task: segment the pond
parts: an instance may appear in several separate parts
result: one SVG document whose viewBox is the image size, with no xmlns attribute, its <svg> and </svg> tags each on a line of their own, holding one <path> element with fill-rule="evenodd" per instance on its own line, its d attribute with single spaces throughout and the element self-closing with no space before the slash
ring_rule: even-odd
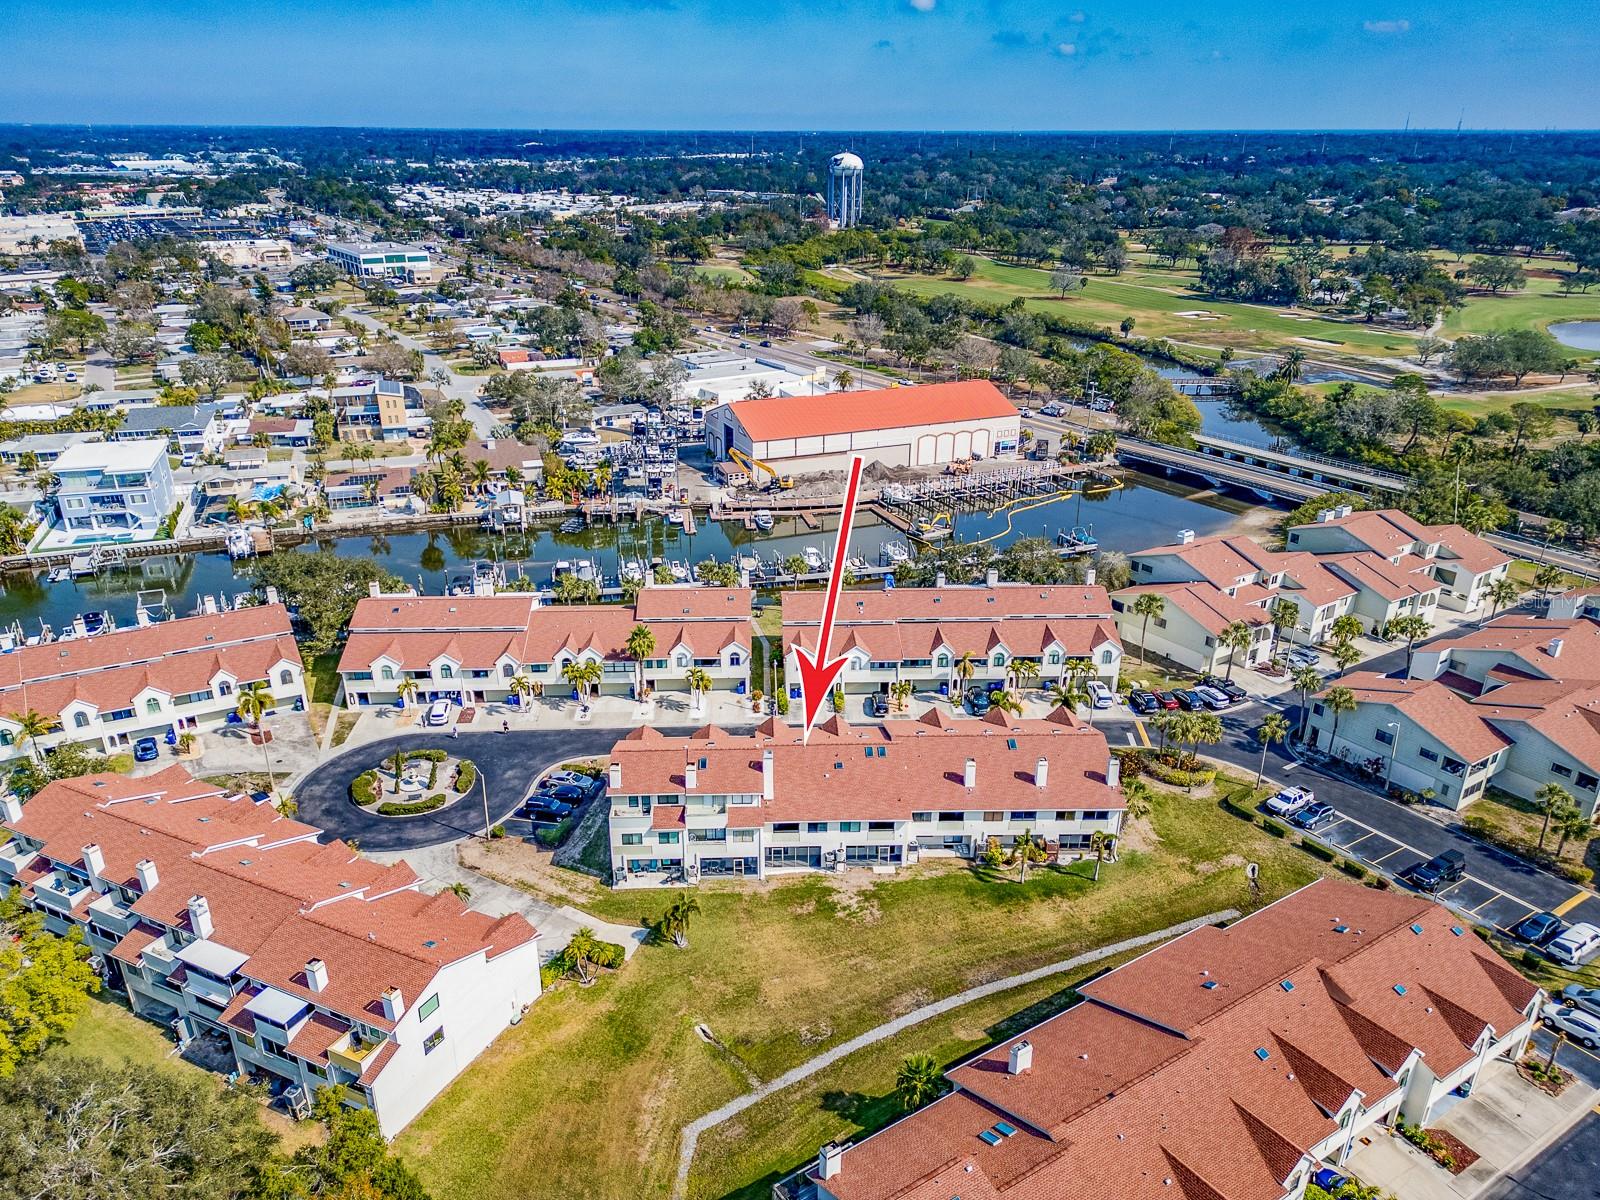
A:
<svg viewBox="0 0 1600 1200">
<path fill-rule="evenodd" d="M 1600 321 L 1569 321 L 1554 323 L 1548 326 L 1548 332 L 1560 343 L 1571 348 L 1600 352 Z"/>
</svg>

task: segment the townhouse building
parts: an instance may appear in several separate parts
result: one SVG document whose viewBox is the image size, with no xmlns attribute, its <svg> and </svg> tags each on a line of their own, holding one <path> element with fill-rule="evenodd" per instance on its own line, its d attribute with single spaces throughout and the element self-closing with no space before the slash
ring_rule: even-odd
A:
<svg viewBox="0 0 1600 1200">
<path fill-rule="evenodd" d="M 651 883 L 865 866 L 890 871 L 930 854 L 974 856 L 993 838 L 1010 847 L 1022 833 L 1044 838 L 1055 855 L 1087 854 L 1096 834 L 1117 836 L 1125 810 L 1116 762 L 1103 735 L 1062 707 L 1043 720 L 1022 720 L 996 710 L 980 721 L 955 720 L 934 709 L 915 721 L 859 727 L 834 717 L 814 728 L 808 740 L 786 723 L 772 717 L 747 736 L 707 727 L 688 737 L 670 737 L 646 725 L 630 732 L 612 750 L 608 779 L 609 827 L 613 883 Z"/>
<path fill-rule="evenodd" d="M 165 439 L 147 439 L 110 443 L 80 443 L 61 452 L 51 470 L 57 481 L 53 496 L 59 518 L 51 537 L 65 546 L 103 541 L 128 541 L 153 539 L 181 498 L 168 461 L 168 445 Z"/>
<path fill-rule="evenodd" d="M 269 804 L 231 795 L 175 766 L 141 780 L 106 774 L 53 782 L 23 806 L 12 796 L 0 801 L 0 884 L 15 888 L 54 933 L 79 930 L 107 984 L 126 996 L 135 1014 L 168 1027 L 183 1046 L 198 1041 L 232 1061 L 240 1077 L 263 1083 L 294 1110 L 303 1111 L 319 1088 L 339 1086 L 346 1103 L 373 1111 L 385 1136 L 397 1134 L 540 994 L 538 934 L 519 913 L 495 918 L 471 911 L 453 894 L 426 895 L 408 864 L 374 864 L 340 841 L 322 843 L 319 829 L 281 815 Z"/>
<path fill-rule="evenodd" d="M 67 742 L 88 744 L 105 753 L 114 753 L 142 737 L 210 730 L 226 724 L 236 711 L 239 692 L 263 681 L 277 706 L 303 710 L 307 700 L 303 663 L 283 604 L 270 604 L 178 619 L 83 637 L 20 647 L 0 657 L 0 763 Z M 51 720 L 51 732 L 25 745 L 19 717 L 32 710 Z"/>
<path fill-rule="evenodd" d="M 449 700 L 465 704 L 510 701 L 518 679 L 566 696 L 563 669 L 570 663 L 597 663 L 601 670 L 601 695 L 630 695 L 640 669 L 647 689 L 684 693 L 692 670 L 704 671 L 714 690 L 743 692 L 749 684 L 751 593 L 748 589 L 721 589 L 688 585 L 644 587 L 633 605 L 543 605 L 537 595 L 524 593 L 453 597 L 374 595 L 358 602 L 339 667 L 346 703 L 355 706 L 395 703 L 403 680 L 414 682 L 418 701 Z M 627 652 L 628 636 L 641 623 L 655 635 L 656 651 L 641 667 Z"/>
<path fill-rule="evenodd" d="M 993 570 L 984 584 L 950 586 L 939 580 L 934 587 L 844 591 L 838 603 L 830 655 L 846 657 L 837 686 L 844 693 L 888 692 L 894 683 L 908 681 L 918 690 L 958 695 L 964 686 L 1000 684 L 1011 677 L 1017 659 L 1031 660 L 1037 687 L 1061 681 L 1073 664 L 1089 663 L 1088 676 L 1115 685 L 1123 654 L 1108 593 L 1098 585 L 1046 585 L 1001 583 Z M 798 681 L 797 648 L 815 651 L 825 596 L 816 590 L 784 593 L 782 636 L 787 680 Z M 798 683 L 790 683 L 790 699 L 799 699 Z"/>
<path fill-rule="evenodd" d="M 1269 659 L 1274 644 L 1272 623 L 1266 611 L 1205 583 L 1137 584 L 1118 591 L 1111 599 L 1116 626 L 1124 641 L 1139 644 L 1141 660 L 1153 653 L 1198 673 L 1219 673 L 1227 670 L 1231 662 L 1238 667 L 1253 667 Z M 1250 644 L 1241 651 L 1224 642 L 1225 631 L 1239 623 L 1250 630 Z M 1162 599 L 1162 611 L 1147 620 L 1133 608 L 1144 594 L 1156 594 Z"/>
<path fill-rule="evenodd" d="M 1571 794 L 1585 815 L 1594 817 L 1600 784 L 1600 621 L 1582 616 L 1557 620 L 1508 615 L 1459 636 L 1430 643 L 1416 650 L 1409 679 L 1375 679 L 1363 674 L 1335 681 L 1355 691 L 1358 709 L 1341 717 L 1334 742 L 1331 714 L 1312 709 L 1313 744 L 1350 757 L 1382 757 L 1394 784 L 1416 791 L 1433 790 L 1439 802 L 1456 809 L 1478 798 L 1489 784 L 1530 801 L 1546 783 L 1557 782 Z"/>
<path fill-rule="evenodd" d="M 812 1166 L 775 1189 L 775 1195 L 815 1194 L 818 1200 L 977 1197 L 1002 1200 L 1099 1194 L 1129 1200 L 1300 1200 L 1320 1167 L 1340 1167 L 1379 1123 L 1428 1124 L 1451 1095 L 1522 1055 L 1543 996 L 1442 906 L 1416 896 L 1324 879 L 1225 927 L 1203 926 L 1089 982 L 1074 1006 L 950 1070 L 948 1094 L 858 1143 L 823 1146 Z"/>
</svg>

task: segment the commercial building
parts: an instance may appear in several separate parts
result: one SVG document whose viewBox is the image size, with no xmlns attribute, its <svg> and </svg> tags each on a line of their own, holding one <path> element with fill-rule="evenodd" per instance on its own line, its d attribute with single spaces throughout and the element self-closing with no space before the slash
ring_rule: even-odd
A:
<svg viewBox="0 0 1600 1200">
<path fill-rule="evenodd" d="M 466 703 L 507 702 L 515 693 L 514 680 L 568 694 L 562 671 L 570 663 L 597 663 L 601 670 L 600 694 L 627 695 L 633 689 L 639 666 L 627 651 L 628 638 L 637 624 L 649 627 L 656 641 L 655 656 L 643 661 L 643 681 L 651 690 L 685 692 L 690 670 L 704 670 L 715 690 L 742 691 L 748 686 L 751 628 L 751 591 L 685 585 L 644 587 L 633 605 L 542 605 L 539 595 L 524 593 L 453 597 L 374 595 L 358 603 L 339 666 L 347 705 L 393 704 L 404 679 L 414 682 L 418 701 L 442 699 Z"/>
<path fill-rule="evenodd" d="M 14 886 L 54 933 L 80 932 L 112 989 L 124 993 L 135 1013 L 170 1028 L 184 1046 L 197 1041 L 303 1113 L 317 1090 L 337 1086 L 347 1104 L 372 1110 L 384 1135 L 396 1135 L 540 994 L 537 933 L 519 913 L 496 918 L 471 911 L 451 892 L 427 896 L 409 865 L 377 865 L 342 842 L 321 843 L 319 829 L 281 815 L 271 804 L 231 795 L 175 766 L 140 780 L 109 774 L 52 782 L 23 806 L 10 796 L 1 801 L 0 885 Z"/>
<path fill-rule="evenodd" d="M 774 1193 L 795 1196 L 812 1187 L 818 1200 L 978 1197 L 996 1200 L 1091 1196 L 1141 1200 L 1299 1200 L 1319 1168 L 1341 1165 L 1378 1123 L 1429 1124 L 1452 1093 L 1468 1090 L 1485 1070 L 1508 1070 L 1527 1044 L 1543 996 L 1444 907 L 1416 896 L 1323 879 L 1225 928 L 1205 926 L 1082 985 L 1078 1004 L 948 1071 L 948 1095 L 849 1147 L 824 1146 L 812 1167 Z"/>
<path fill-rule="evenodd" d="M 285 607 L 273 603 L 226 612 L 183 618 L 77 638 L 20 647 L 0 657 L 0 762 L 67 742 L 88 744 L 110 754 L 144 737 L 220 728 L 236 710 L 239 692 L 264 681 L 276 705 L 303 710 L 306 700 L 304 670 Z M 25 745 L 18 714 L 37 712 L 51 720 L 51 732 Z"/>
<path fill-rule="evenodd" d="M 1075 664 L 1090 664 L 1084 675 L 1115 685 L 1123 657 L 1107 590 L 1095 585 L 1045 585 L 1000 583 L 992 572 L 987 584 L 847 591 L 839 599 L 829 656 L 846 658 L 837 687 L 846 693 L 887 692 L 902 680 L 918 690 L 958 695 L 964 687 L 1003 683 L 1016 677 L 1018 660 L 1028 660 L 1035 669 L 1025 673 L 1032 686 L 1046 687 L 1063 679 Z M 798 682 L 797 649 L 815 652 L 824 600 L 822 591 L 785 592 L 782 599 L 785 678 Z M 791 699 L 799 699 L 798 685 L 790 682 Z"/>
<path fill-rule="evenodd" d="M 1014 457 L 1019 444 L 1020 417 L 1015 406 L 988 381 L 967 381 L 864 392 L 833 393 L 824 404 L 807 397 L 778 397 L 738 400 L 710 410 L 705 419 L 707 446 L 714 459 L 728 459 L 734 449 L 789 473 L 845 471 L 852 455 L 860 455 L 866 463 L 893 468 L 938 467 L 961 459 Z"/>
<path fill-rule="evenodd" d="M 108 443 L 85 443 L 70 447 L 59 455 L 51 471 L 58 482 L 54 495 L 59 524 L 47 538 L 68 545 L 105 541 L 128 541 L 153 539 L 180 499 L 168 459 L 168 442 L 163 438 Z"/>
<path fill-rule="evenodd" d="M 745 737 L 708 726 L 689 737 L 670 737 L 646 725 L 631 732 L 614 746 L 608 772 L 613 883 L 657 883 L 711 876 L 749 876 L 861 866 L 889 871 L 928 854 L 972 856 L 994 839 L 1009 846 L 1023 833 L 1043 838 L 1051 855 L 1087 853 L 1095 835 L 1118 835 L 1126 805 L 1106 738 L 1063 708 L 1042 720 L 1020 720 L 997 710 L 981 721 L 953 720 L 934 710 L 915 721 L 852 727 L 836 716 L 813 729 L 810 738 L 774 717 Z"/>
<path fill-rule="evenodd" d="M 377 241 L 348 243 L 331 243 L 328 248 L 329 261 L 349 275 L 362 278 L 394 278 L 409 282 L 432 280 L 431 253 L 423 246 Z"/>
<path fill-rule="evenodd" d="M 707 407 L 747 398 L 755 389 L 765 389 L 769 395 L 780 397 L 813 396 L 827 393 L 826 372 L 821 366 L 809 371 L 777 360 L 748 356 L 725 349 L 681 353 L 675 356 L 687 369 L 688 374 L 675 391 L 675 399 Z"/>
</svg>

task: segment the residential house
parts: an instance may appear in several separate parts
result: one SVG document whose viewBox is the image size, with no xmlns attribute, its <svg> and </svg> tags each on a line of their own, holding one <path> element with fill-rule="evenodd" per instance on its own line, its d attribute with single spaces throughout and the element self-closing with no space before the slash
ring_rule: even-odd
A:
<svg viewBox="0 0 1600 1200">
<path fill-rule="evenodd" d="M 641 668 L 628 654 L 627 641 L 635 626 L 643 624 L 655 635 L 656 652 L 641 665 L 645 686 L 653 691 L 685 692 L 690 670 L 704 670 L 716 690 L 743 692 L 748 687 L 751 631 L 751 591 L 689 586 L 646 586 L 632 605 L 543 605 L 538 595 L 529 593 L 449 597 L 374 595 L 358 603 L 339 665 L 347 705 L 394 704 L 402 679 L 414 681 L 419 701 L 445 699 L 468 703 L 508 702 L 516 679 L 565 695 L 571 690 L 562 673 L 568 663 L 599 663 L 602 694 L 629 695 Z"/>
<path fill-rule="evenodd" d="M 86 544 L 91 541 L 144 540 L 154 538 L 180 499 L 168 459 L 168 442 L 162 438 L 108 443 L 82 443 L 60 453 L 51 470 L 58 482 L 53 496 L 58 512 L 57 534 L 69 544 Z"/>
<path fill-rule="evenodd" d="M 287 325 L 292 332 L 298 334 L 320 333 L 328 331 L 332 325 L 332 316 L 314 308 L 305 306 L 293 306 L 280 311 L 278 315 Z"/>
<path fill-rule="evenodd" d="M 253 445 L 263 438 L 269 446 L 281 448 L 302 448 L 310 446 L 314 438 L 314 425 L 311 419 L 270 416 L 252 417 L 246 425 L 239 442 Z"/>
<path fill-rule="evenodd" d="M 993 839 L 1008 846 L 1022 833 L 1043 837 L 1054 854 L 1086 854 L 1096 835 L 1116 836 L 1126 807 L 1105 736 L 1062 708 L 1044 720 L 1022 720 L 996 710 L 981 721 L 954 720 L 935 708 L 916 721 L 854 727 L 835 716 L 812 730 L 808 741 L 797 728 L 773 717 L 748 736 L 707 727 L 688 737 L 670 737 L 647 725 L 633 730 L 613 747 L 608 778 L 613 882 L 667 882 L 675 877 L 748 876 L 860 866 L 891 870 L 928 854 L 976 855 Z"/>
<path fill-rule="evenodd" d="M 0 462 L 10 466 L 17 467 L 30 456 L 42 469 L 52 466 L 62 453 L 76 445 L 104 441 L 103 434 L 98 431 L 74 431 L 61 433 L 31 435 L 0 442 Z"/>
<path fill-rule="evenodd" d="M 202 404 L 191 406 L 156 406 L 125 409 L 121 425 L 109 435 L 112 442 L 138 441 L 155 437 L 166 437 L 171 454 L 204 454 L 221 451 L 224 443 L 223 422 L 216 405 Z"/>
<path fill-rule="evenodd" d="M 232 611 L 182 618 L 82 637 L 20 647 L 0 657 L 0 761 L 12 760 L 65 743 L 87 743 L 109 755 L 140 738 L 214 729 L 226 724 L 235 712 L 240 692 L 264 681 L 276 707 L 303 709 L 307 699 L 303 665 L 284 605 L 271 603 Z M 51 732 L 25 745 L 19 715 L 37 711 L 51 722 Z"/>
<path fill-rule="evenodd" d="M 334 387 L 331 399 L 335 417 L 337 436 L 342 440 L 375 440 L 390 441 L 427 437 L 432 423 L 426 412 L 427 398 L 421 388 L 398 381 L 366 379 Z"/>
<path fill-rule="evenodd" d="M 1422 898 L 1324 878 L 1226 927 L 1204 926 L 1081 985 L 1079 1003 L 947 1071 L 948 1094 L 850 1146 L 829 1145 L 781 1194 L 815 1193 L 818 1200 L 865 1200 L 1106 1196 L 1128 1200 L 1301 1200 L 1320 1167 L 1340 1167 L 1381 1122 L 1427 1126 L 1487 1071 L 1509 1071 L 1526 1046 L 1544 997 L 1445 907 Z"/>
<path fill-rule="evenodd" d="M 1269 614 L 1261 607 L 1236 598 L 1219 589 L 1204 583 L 1136 584 L 1118 591 L 1111 599 L 1116 627 L 1124 642 L 1140 644 L 1141 659 L 1153 654 L 1199 673 L 1223 673 L 1231 662 L 1240 667 L 1254 667 L 1269 659 L 1273 645 L 1273 630 Z M 1147 619 L 1133 610 L 1140 596 L 1149 593 L 1162 597 L 1162 612 Z M 1244 649 L 1235 649 L 1223 641 L 1227 630 L 1238 623 L 1250 629 L 1250 642 Z"/>
<path fill-rule="evenodd" d="M 837 687 L 845 693 L 886 692 L 902 680 L 921 692 L 958 693 L 967 685 L 1001 684 L 1013 677 L 1015 660 L 1028 659 L 1038 669 L 1029 677 L 1042 687 L 1061 681 L 1073 663 L 1090 663 L 1086 676 L 1115 685 L 1123 655 L 1106 589 L 1096 585 L 1043 585 L 1000 582 L 992 570 L 985 584 L 948 586 L 941 579 L 935 587 L 846 591 L 840 597 L 829 656 L 846 658 Z M 791 699 L 799 699 L 797 649 L 815 652 L 825 596 L 819 591 L 796 591 L 783 594 L 783 646 Z"/>
<path fill-rule="evenodd" d="M 415 468 L 369 466 L 329 474 L 322 483 L 322 490 L 331 510 L 342 511 L 369 508 L 380 508 L 399 511 L 408 508 L 413 501 Z"/>
<path fill-rule="evenodd" d="M 322 843 L 321 830 L 280 814 L 272 804 L 226 793 L 174 766 L 140 780 L 107 774 L 51 782 L 23 807 L 13 796 L 0 800 L 0 878 L 58 934 L 78 930 L 111 989 L 125 996 L 135 1013 L 175 1033 L 181 1047 L 200 1043 L 229 1060 L 240 1079 L 259 1082 L 303 1113 L 318 1090 L 336 1088 L 344 1103 L 372 1111 L 384 1136 L 394 1137 L 540 995 L 538 934 L 519 913 L 496 918 L 472 911 L 449 891 L 427 896 L 408 864 L 375 864 L 341 841 Z"/>
</svg>

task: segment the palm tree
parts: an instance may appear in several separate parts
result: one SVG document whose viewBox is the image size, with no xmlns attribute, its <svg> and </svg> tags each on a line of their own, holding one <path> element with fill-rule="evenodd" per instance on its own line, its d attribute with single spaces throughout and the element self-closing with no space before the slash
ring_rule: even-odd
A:
<svg viewBox="0 0 1600 1200">
<path fill-rule="evenodd" d="M 636 687 L 635 692 L 636 699 L 643 701 L 645 695 L 644 672 L 644 662 L 654 656 L 657 646 L 655 634 L 648 624 L 638 623 L 631 630 L 625 642 L 625 650 L 635 664 Z"/>
<path fill-rule="evenodd" d="M 955 678 L 960 680 L 960 686 L 954 689 L 955 693 L 952 697 L 952 704 L 960 704 L 960 693 L 964 690 L 976 673 L 977 665 L 972 653 L 964 653 L 954 662 L 953 671 Z"/>
<path fill-rule="evenodd" d="M 1536 569 L 1533 582 L 1538 589 L 1541 599 L 1547 599 L 1550 592 L 1562 582 L 1563 572 L 1556 564 L 1546 563 Z"/>
<path fill-rule="evenodd" d="M 1537 848 L 1542 851 L 1550 827 L 1553 822 L 1566 816 L 1568 809 L 1576 809 L 1576 802 L 1568 791 L 1562 786 L 1551 781 L 1540 787 L 1535 794 L 1535 808 L 1542 814 L 1543 819 Z"/>
<path fill-rule="evenodd" d="M 1336 686 L 1329 689 L 1322 697 L 1323 704 L 1333 715 L 1333 723 L 1330 731 L 1329 748 L 1331 753 L 1336 738 L 1339 721 L 1342 714 L 1356 711 L 1358 704 L 1353 692 L 1348 687 Z"/>
<path fill-rule="evenodd" d="M 563 666 L 562 678 L 575 689 L 581 702 L 585 701 L 593 689 L 598 687 L 603 675 L 603 670 L 598 661 L 592 660 L 584 661 L 570 661 Z"/>
<path fill-rule="evenodd" d="M 914 692 L 914 686 L 909 680 L 901 680 L 891 685 L 890 693 L 894 700 L 897 712 L 907 710 L 909 700 Z"/>
<path fill-rule="evenodd" d="M 1518 599 L 1520 592 L 1515 581 L 1508 577 L 1502 577 L 1490 585 L 1486 594 L 1492 605 L 1491 614 L 1491 620 L 1502 607 L 1513 602 Z"/>
<path fill-rule="evenodd" d="M 1575 804 L 1572 809 L 1564 814 L 1556 827 L 1560 835 L 1556 856 L 1559 860 L 1570 837 L 1575 837 L 1586 840 L 1594 834 L 1594 823 L 1592 818 L 1584 815 Z"/>
<path fill-rule="evenodd" d="M 1090 849 L 1095 855 L 1095 864 L 1092 882 L 1098 882 L 1101 866 L 1105 858 L 1111 851 L 1115 844 L 1115 835 L 1104 831 L 1097 831 L 1091 834 Z"/>
<path fill-rule="evenodd" d="M 1021 716 L 1023 710 L 1023 703 L 1014 693 L 1004 690 L 995 690 L 990 693 L 989 699 L 991 708 Z"/>
<path fill-rule="evenodd" d="M 1030 831 L 1025 830 L 1015 838 L 1013 853 L 1020 865 L 1019 882 L 1026 883 L 1027 869 L 1030 862 L 1035 861 L 1042 862 L 1047 855 L 1041 839 L 1033 836 Z"/>
<path fill-rule="evenodd" d="M 1262 754 L 1255 786 L 1259 790 L 1264 773 L 1266 757 L 1269 749 L 1272 744 L 1284 741 L 1290 730 L 1289 721 L 1281 714 L 1274 712 L 1267 715 L 1257 730 L 1257 737 L 1262 745 Z"/>
<path fill-rule="evenodd" d="M 1065 707 L 1075 715 L 1080 704 L 1088 703 L 1090 698 L 1086 692 L 1074 677 L 1064 677 L 1063 681 L 1052 685 L 1048 693 L 1049 702 L 1055 707 Z"/>
<path fill-rule="evenodd" d="M 1332 654 L 1341 675 L 1361 660 L 1361 651 L 1352 644 L 1347 642 L 1340 642 L 1333 647 Z"/>
<path fill-rule="evenodd" d="M 465 883 L 461 881 L 455 881 L 449 885 L 445 890 L 449 892 L 465 903 L 469 901 L 472 893 L 470 887 Z"/>
<path fill-rule="evenodd" d="M 784 560 L 782 568 L 784 573 L 792 577 L 797 577 L 807 572 L 807 565 L 805 559 L 797 554 L 787 556 Z"/>
<path fill-rule="evenodd" d="M 1021 657 L 1012 659 L 1008 668 L 1008 674 L 1014 681 L 1016 688 L 1019 692 L 1024 691 L 1029 683 L 1038 679 L 1041 669 L 1040 664 L 1036 659 Z"/>
<path fill-rule="evenodd" d="M 670 903 L 661 920 L 659 927 L 663 935 L 669 937 L 678 948 L 687 948 L 687 935 L 691 916 L 696 915 L 701 911 L 696 898 L 686 888 L 681 895 Z"/>
<path fill-rule="evenodd" d="M 591 927 L 585 926 L 576 931 L 563 953 L 569 970 L 577 975 L 580 986 L 586 987 L 595 982 L 592 967 L 599 950 L 600 944 Z"/>
<path fill-rule="evenodd" d="M 418 691 L 418 686 L 415 680 L 408 676 L 401 679 L 398 683 L 396 689 L 401 708 L 406 704 L 414 701 Z"/>
<path fill-rule="evenodd" d="M 1197 751 L 1200 744 L 1214 745 L 1221 741 L 1225 733 L 1220 717 L 1213 712 L 1197 713 L 1188 714 L 1196 718 L 1190 731 L 1190 757 L 1197 760 Z"/>
<path fill-rule="evenodd" d="M 1314 666 L 1305 666 L 1296 670 L 1292 677 L 1292 684 L 1300 694 L 1301 704 L 1300 738 L 1303 740 L 1310 711 L 1310 696 L 1322 688 L 1323 678 Z"/>
<path fill-rule="evenodd" d="M 697 711 L 703 710 L 705 694 L 712 690 L 713 682 L 710 676 L 704 669 L 692 666 L 686 674 L 686 683 L 694 699 L 694 705 Z"/>
<path fill-rule="evenodd" d="M 1141 820 L 1150 815 L 1154 795 L 1152 787 L 1141 779 L 1128 779 L 1123 785 L 1125 804 L 1125 820 Z"/>
<path fill-rule="evenodd" d="M 1230 681 L 1236 661 L 1237 652 L 1241 650 L 1248 651 L 1254 636 L 1252 627 L 1244 621 L 1234 621 L 1227 626 L 1218 637 L 1218 641 L 1229 650 L 1226 677 Z"/>
<path fill-rule="evenodd" d="M 938 1097 L 942 1090 L 942 1077 L 933 1056 L 923 1053 L 905 1056 L 897 1072 L 895 1088 L 897 1098 L 905 1111 L 916 1109 Z"/>
<path fill-rule="evenodd" d="M 1330 635 L 1336 644 L 1349 644 L 1364 631 L 1360 619 L 1353 614 L 1346 613 L 1336 618 L 1331 624 L 1329 629 Z"/>
<path fill-rule="evenodd" d="M 1298 626 L 1300 611 L 1298 605 L 1292 600 L 1281 597 L 1270 606 L 1269 613 L 1273 630 L 1273 643 L 1272 654 L 1276 656 L 1281 636 L 1285 630 L 1294 630 Z"/>
<path fill-rule="evenodd" d="M 1163 709 L 1149 719 L 1149 724 L 1160 734 L 1160 741 L 1158 747 L 1158 757 L 1163 756 L 1168 739 L 1172 734 L 1181 714 Z"/>
<path fill-rule="evenodd" d="M 27 743 L 36 760 L 42 765 L 44 760 L 39 745 L 39 739 L 49 734 L 53 727 L 53 722 L 47 717 L 33 709 L 29 709 L 21 714 L 12 713 L 9 718 L 17 723 L 20 736 Z"/>
<path fill-rule="evenodd" d="M 512 696 L 518 699 L 518 708 L 522 707 L 522 701 L 531 696 L 533 691 L 533 683 L 523 674 L 519 671 L 509 682 L 509 689 Z"/>
<path fill-rule="evenodd" d="M 262 735 L 262 725 L 264 717 L 276 704 L 265 680 L 255 680 L 239 691 L 235 711 L 240 718 L 250 723 L 262 748 L 264 762 L 269 780 L 269 792 L 276 792 L 275 776 L 272 770 L 268 742 Z"/>
<path fill-rule="evenodd" d="M 1131 607 L 1131 611 L 1142 618 L 1139 659 L 1141 664 L 1146 663 L 1148 623 L 1152 617 L 1159 617 L 1164 613 L 1165 599 L 1159 592 L 1145 592 L 1137 597 Z"/>
<path fill-rule="evenodd" d="M 491 464 L 485 459 L 476 459 L 471 462 L 467 472 L 467 477 L 475 492 L 481 493 L 486 487 L 490 479 L 492 472 Z"/>
</svg>

